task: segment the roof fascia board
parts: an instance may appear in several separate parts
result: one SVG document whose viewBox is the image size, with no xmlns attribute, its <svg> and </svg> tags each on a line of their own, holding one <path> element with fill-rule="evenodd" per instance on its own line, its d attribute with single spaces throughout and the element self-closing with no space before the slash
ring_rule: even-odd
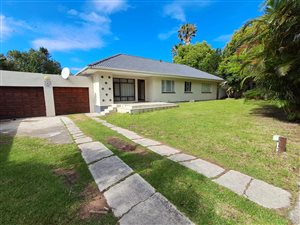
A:
<svg viewBox="0 0 300 225">
<path fill-rule="evenodd" d="M 172 74 L 158 73 L 142 71 L 131 70 L 121 69 L 115 69 L 103 67 L 98 67 L 96 68 L 89 68 L 89 69 L 97 71 L 103 71 L 108 72 L 108 71 L 112 72 L 123 73 L 130 75 L 132 73 L 133 73 L 146 76 L 167 77 L 185 79 L 191 79 L 207 81 L 223 82 L 223 80 L 221 77 L 222 80 L 214 79 L 209 79 L 193 77 L 181 76 Z"/>
</svg>

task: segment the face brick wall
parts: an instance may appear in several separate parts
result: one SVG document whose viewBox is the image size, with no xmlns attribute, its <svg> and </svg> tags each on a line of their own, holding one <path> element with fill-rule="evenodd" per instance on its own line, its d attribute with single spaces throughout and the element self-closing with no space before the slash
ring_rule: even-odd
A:
<svg viewBox="0 0 300 225">
<path fill-rule="evenodd" d="M 88 88 L 83 88 L 61 87 L 54 87 L 53 90 L 54 95 L 55 109 L 56 115 L 60 115 L 76 113 L 85 113 L 90 112 L 89 105 L 89 92 Z"/>
<path fill-rule="evenodd" d="M 45 116 L 46 112 L 44 96 L 43 87 L 0 87 L 0 119 L 15 118 L 29 117 L 40 116 Z"/>
</svg>

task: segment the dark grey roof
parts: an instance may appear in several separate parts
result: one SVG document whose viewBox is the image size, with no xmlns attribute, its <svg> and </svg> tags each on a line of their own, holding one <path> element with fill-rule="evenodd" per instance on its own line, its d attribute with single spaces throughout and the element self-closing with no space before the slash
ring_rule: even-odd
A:
<svg viewBox="0 0 300 225">
<path fill-rule="evenodd" d="M 216 76 L 196 69 L 185 65 L 165 62 L 140 57 L 132 56 L 124 54 L 119 54 L 109 57 L 88 65 L 88 68 L 107 68 L 123 70 L 127 70 L 160 74 L 161 75 L 170 75 L 187 77 L 221 81 L 223 79 Z"/>
</svg>

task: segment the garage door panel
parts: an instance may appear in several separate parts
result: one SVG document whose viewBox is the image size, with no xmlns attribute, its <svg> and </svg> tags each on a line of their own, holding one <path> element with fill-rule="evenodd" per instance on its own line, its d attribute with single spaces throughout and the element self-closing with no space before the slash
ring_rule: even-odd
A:
<svg viewBox="0 0 300 225">
<path fill-rule="evenodd" d="M 37 116 L 46 116 L 46 110 L 44 96 L 43 87 L 0 87 L 0 119 L 11 118 L 17 118 Z"/>
<path fill-rule="evenodd" d="M 53 89 L 54 95 L 55 107 L 56 115 L 60 115 L 76 113 L 85 113 L 90 112 L 89 103 L 89 92 L 88 88 L 81 88 L 59 87 L 54 87 Z"/>
</svg>

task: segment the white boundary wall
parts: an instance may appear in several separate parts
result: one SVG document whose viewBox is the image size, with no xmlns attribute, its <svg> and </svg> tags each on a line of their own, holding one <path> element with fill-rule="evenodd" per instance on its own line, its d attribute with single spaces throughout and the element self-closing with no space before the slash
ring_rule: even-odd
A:
<svg viewBox="0 0 300 225">
<path fill-rule="evenodd" d="M 46 74 L 36 73 L 20 72 L 0 70 L 0 86 L 23 87 L 43 87 L 46 109 L 46 116 L 55 116 L 55 109 L 53 91 L 53 87 L 78 87 L 89 88 L 89 96 L 90 112 L 94 112 L 95 99 L 94 95 L 93 86 L 93 82 L 91 77 L 79 76 L 70 76 L 67 80 L 63 79 L 60 75 Z M 48 81 L 50 81 L 50 85 L 47 85 Z"/>
</svg>

